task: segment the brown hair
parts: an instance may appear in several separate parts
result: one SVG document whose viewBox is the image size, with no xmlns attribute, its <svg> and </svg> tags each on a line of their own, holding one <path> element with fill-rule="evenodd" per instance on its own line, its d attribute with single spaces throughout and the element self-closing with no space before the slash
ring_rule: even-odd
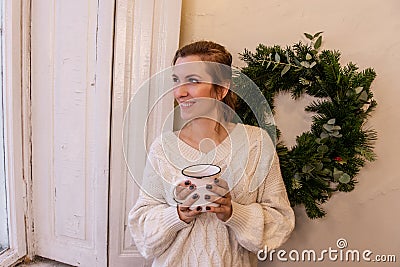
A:
<svg viewBox="0 0 400 267">
<path fill-rule="evenodd" d="M 209 73 L 215 78 L 214 82 L 213 87 L 217 95 L 222 93 L 223 87 L 220 85 L 222 81 L 226 81 L 230 82 L 231 80 L 232 73 L 230 68 L 232 64 L 232 55 L 227 51 L 225 47 L 219 44 L 209 41 L 198 41 L 184 46 L 176 51 L 172 62 L 174 66 L 178 58 L 192 55 L 196 55 L 200 57 L 202 61 L 206 61 L 219 63 L 230 67 L 228 68 L 213 68 L 212 73 Z M 233 111 L 235 110 L 237 102 L 237 98 L 236 94 L 232 90 L 228 90 L 227 94 L 221 101 L 232 109 L 231 111 L 227 108 L 223 108 L 224 112 L 224 119 L 229 122 L 233 117 Z"/>
</svg>

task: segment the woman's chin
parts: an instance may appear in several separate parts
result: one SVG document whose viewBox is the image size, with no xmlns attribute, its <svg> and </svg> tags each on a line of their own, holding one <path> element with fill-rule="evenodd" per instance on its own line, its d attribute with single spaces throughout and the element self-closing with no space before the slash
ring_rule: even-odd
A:
<svg viewBox="0 0 400 267">
<path fill-rule="evenodd" d="M 195 119 L 195 117 L 187 114 L 183 114 L 183 116 L 181 113 L 181 119 L 184 121 L 188 122 L 189 121 L 193 121 L 191 120 Z"/>
</svg>

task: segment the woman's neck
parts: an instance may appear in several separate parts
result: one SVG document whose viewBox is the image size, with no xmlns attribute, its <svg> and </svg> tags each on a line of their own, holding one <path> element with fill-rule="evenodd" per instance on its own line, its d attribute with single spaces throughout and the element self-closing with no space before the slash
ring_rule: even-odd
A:
<svg viewBox="0 0 400 267">
<path fill-rule="evenodd" d="M 192 121 L 183 127 L 178 137 L 187 143 L 191 146 L 203 152 L 208 152 L 216 146 L 223 142 L 223 140 L 227 137 L 229 129 L 227 129 L 228 124 L 222 124 L 218 123 L 210 119 L 200 118 Z"/>
</svg>

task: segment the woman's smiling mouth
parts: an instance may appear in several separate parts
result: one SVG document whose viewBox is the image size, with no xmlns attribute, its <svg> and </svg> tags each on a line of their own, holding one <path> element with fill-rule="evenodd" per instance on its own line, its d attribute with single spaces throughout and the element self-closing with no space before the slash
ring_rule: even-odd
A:
<svg viewBox="0 0 400 267">
<path fill-rule="evenodd" d="M 196 101 L 187 101 L 183 102 L 179 104 L 181 108 L 188 108 L 192 106 L 195 102 Z"/>
</svg>

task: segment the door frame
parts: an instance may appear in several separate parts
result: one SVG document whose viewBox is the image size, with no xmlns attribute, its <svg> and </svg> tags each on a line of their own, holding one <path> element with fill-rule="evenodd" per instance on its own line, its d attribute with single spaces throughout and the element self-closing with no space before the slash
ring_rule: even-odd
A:
<svg viewBox="0 0 400 267">
<path fill-rule="evenodd" d="M 27 115 L 30 103 L 26 96 L 26 89 L 29 88 L 29 81 L 30 67 L 29 60 L 30 56 L 29 45 L 30 1 L 14 0 L 4 0 L 4 12 L 2 36 L 4 58 L 3 65 L 3 95 L 5 159 L 6 186 L 8 222 L 9 249 L 0 255 L 0 266 L 9 266 L 26 256 L 30 247 L 27 242 L 32 236 L 31 228 L 29 226 L 32 218 L 28 206 L 31 182 L 30 177 L 30 165 L 29 161 L 30 149 L 30 136 L 27 130 L 29 123 Z"/>
<path fill-rule="evenodd" d="M 133 180 L 128 171 L 123 154 L 123 128 L 124 116 L 130 99 L 143 82 L 159 71 L 170 66 L 174 53 L 179 45 L 179 41 L 182 0 L 116 0 L 116 7 L 114 51 L 114 59 L 112 109 L 111 127 L 110 180 L 109 225 L 109 266 L 117 266 L 121 267 L 146 264 L 137 250 L 132 246 L 128 246 L 126 241 L 127 229 L 127 212 L 135 199 L 127 199 L 127 190 L 132 189 L 134 198 L 138 196 L 139 188 L 133 184 Z M 149 133 L 159 132 L 160 127 L 172 129 L 173 123 L 171 119 L 166 119 L 173 107 L 173 100 L 172 95 L 163 98 L 162 102 L 155 111 L 157 120 L 151 122 Z M 163 92 L 153 92 L 144 95 L 142 100 L 144 112 L 149 109 L 149 103 L 153 103 Z M 139 169 L 144 167 L 146 155 L 143 149 L 137 149 L 134 156 Z M 152 140 L 155 136 L 146 136 L 147 140 Z M 164 120 L 168 121 L 163 124 Z"/>
</svg>

